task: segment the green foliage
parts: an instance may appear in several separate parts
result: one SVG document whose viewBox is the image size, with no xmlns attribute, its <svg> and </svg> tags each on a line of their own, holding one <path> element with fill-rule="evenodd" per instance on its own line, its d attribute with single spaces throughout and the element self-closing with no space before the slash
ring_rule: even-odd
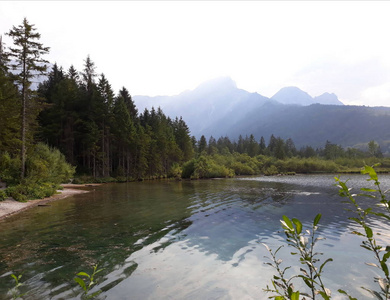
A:
<svg viewBox="0 0 390 300">
<path fill-rule="evenodd" d="M 180 179 L 182 176 L 182 169 L 179 164 L 175 163 L 176 164 L 173 164 L 168 174 L 168 177 L 173 178 Z"/>
<path fill-rule="evenodd" d="M 58 184 L 70 181 L 74 174 L 75 170 L 72 166 L 67 163 L 63 154 L 57 149 L 52 148 L 42 143 L 38 143 L 34 148 L 32 152 L 29 156 L 27 162 L 27 182 L 40 183 L 48 182 L 59 185 Z"/>
<path fill-rule="evenodd" d="M 0 154 L 0 177 L 2 181 L 7 183 L 8 185 L 17 184 L 20 182 L 20 174 L 21 162 L 19 157 L 11 157 L 11 155 L 7 152 L 5 152 Z"/>
<path fill-rule="evenodd" d="M 27 200 L 38 199 L 49 197 L 55 193 L 60 188 L 56 185 L 51 183 L 46 182 L 36 183 L 28 182 L 30 183 L 26 183 L 17 185 L 9 187 L 5 190 L 7 195 L 17 201 L 24 202 Z"/>
<path fill-rule="evenodd" d="M 19 171 L 20 169 L 20 158 L 12 158 L 8 153 L 3 153 L 0 157 L 0 165 L 1 169 L 0 173 L 1 179 L 9 185 L 5 191 L 6 195 L 15 199 L 15 200 L 24 202 L 28 199 L 39 199 L 51 196 L 59 189 L 59 184 L 63 182 L 68 182 L 74 173 L 74 168 L 67 163 L 64 156 L 56 149 L 51 148 L 44 144 L 38 143 L 32 150 L 27 160 L 26 165 L 27 175 L 23 181 L 20 181 Z"/>
<path fill-rule="evenodd" d="M 286 273 L 291 267 L 281 268 L 282 260 L 277 258 L 276 255 L 281 248 L 280 246 L 274 253 L 266 244 L 265 246 L 270 254 L 272 263 L 265 263 L 276 269 L 278 275 L 274 275 L 272 281 L 272 287 L 267 286 L 266 292 L 277 293 L 269 298 L 282 299 L 299 299 L 299 295 L 303 295 L 312 299 L 316 299 L 316 295 L 321 295 L 323 299 L 331 299 L 331 291 L 325 287 L 321 277 L 326 263 L 333 261 L 330 257 L 320 265 L 318 256 L 323 254 L 313 251 L 317 242 L 323 238 L 316 238 L 317 226 L 321 218 L 321 214 L 318 214 L 314 219 L 311 230 L 303 231 L 303 226 L 299 219 L 294 218 L 290 220 L 287 216 L 283 216 L 282 225 L 286 236 L 286 240 L 289 246 L 296 250 L 290 254 L 299 256 L 301 274 L 294 275 L 290 278 L 286 278 Z M 303 281 L 308 288 L 308 292 L 294 291 L 293 280 L 298 279 Z"/>
<path fill-rule="evenodd" d="M 276 166 L 273 165 L 269 167 L 264 170 L 264 175 L 267 176 L 271 176 L 279 174 L 279 172 Z"/>
<path fill-rule="evenodd" d="M 13 299 L 15 300 L 20 298 L 27 294 L 28 293 L 21 293 L 20 291 L 20 287 L 24 285 L 24 284 L 20 282 L 21 278 L 22 278 L 22 274 L 21 274 L 17 276 L 14 274 L 9 275 L 14 279 L 14 287 L 8 291 L 8 294 L 10 294 L 12 298 Z"/>
<path fill-rule="evenodd" d="M 195 164 L 196 160 L 195 159 L 191 159 L 191 160 L 185 163 L 184 164 L 182 168 L 182 178 L 191 178 L 191 175 L 194 173 L 195 169 Z"/>
<path fill-rule="evenodd" d="M 79 277 L 74 277 L 74 281 L 84 290 L 82 298 L 85 299 L 92 299 L 98 296 L 101 292 L 100 290 L 91 294 L 89 293 L 90 291 L 96 283 L 95 280 L 95 276 L 99 273 L 105 269 L 97 269 L 98 265 L 93 266 L 93 271 L 91 275 L 85 272 L 80 272 L 75 275 Z"/>
<path fill-rule="evenodd" d="M 8 187 L 6 190 L 6 192 L 7 196 L 11 197 L 15 200 L 21 202 L 26 202 L 28 198 L 26 194 L 27 194 L 26 187 L 22 185 L 15 185 L 17 186 Z"/>
<path fill-rule="evenodd" d="M 278 160 L 274 162 L 275 165 L 279 171 L 283 173 L 287 172 L 306 173 L 326 172 L 330 173 L 340 171 L 341 166 L 337 165 L 334 161 L 326 160 L 318 158 L 299 158 L 296 157 L 283 160 Z"/>
<path fill-rule="evenodd" d="M 33 79 L 45 74 L 48 61 L 44 60 L 42 56 L 49 53 L 49 48 L 44 46 L 39 42 L 40 36 L 35 27 L 24 17 L 22 24 L 16 27 L 15 26 L 6 34 L 13 40 L 14 46 L 10 47 L 7 55 L 11 58 L 10 66 L 13 71 L 12 77 L 15 83 L 20 88 L 21 110 L 20 127 L 21 125 L 21 179 L 25 178 L 25 166 L 27 150 L 32 141 L 33 135 L 32 129 L 36 124 L 36 118 L 40 109 L 39 100 L 35 93 L 31 88 Z"/>
<path fill-rule="evenodd" d="M 376 277 L 375 280 L 379 286 L 379 291 L 375 291 L 364 287 L 361 287 L 370 293 L 377 299 L 388 299 L 390 296 L 390 278 L 388 265 L 387 261 L 390 256 L 390 245 L 383 246 L 378 243 L 375 237 L 376 235 L 372 228 L 369 225 L 368 220 L 371 215 L 386 221 L 390 221 L 390 201 L 386 199 L 386 195 L 381 189 L 377 173 L 374 168 L 377 164 L 372 167 L 367 165 L 362 169 L 361 173 L 370 176 L 367 180 L 373 182 L 374 187 L 364 187 L 360 188 L 361 193 L 357 194 L 352 193 L 346 182 L 341 181 L 340 178 L 335 178 L 337 187 L 339 188 L 339 195 L 342 197 L 347 198 L 347 202 L 354 208 L 350 210 L 356 214 L 356 217 L 351 217 L 350 220 L 354 221 L 362 229 L 359 231 L 354 231 L 353 234 L 363 237 L 361 247 L 373 253 L 373 255 L 376 261 L 375 263 L 370 262 L 365 264 L 379 269 L 382 273 L 382 277 Z M 372 207 L 364 208 L 357 202 L 358 197 L 363 197 L 373 199 L 377 201 L 376 205 L 382 209 L 374 210 Z M 348 294 L 344 291 L 340 290 L 341 293 Z"/>
<path fill-rule="evenodd" d="M 274 293 L 270 298 L 279 299 L 299 299 L 299 294 L 314 300 L 317 295 L 321 295 L 323 299 L 331 299 L 331 291 L 325 287 L 321 277 L 326 264 L 332 261 L 331 257 L 318 266 L 320 260 L 316 257 L 323 254 L 314 252 L 314 247 L 317 241 L 323 238 L 316 238 L 315 234 L 322 214 L 318 214 L 314 219 L 311 231 L 304 232 L 302 224 L 297 218 L 289 219 L 287 216 L 283 216 L 282 224 L 288 245 L 296 250 L 290 255 L 298 255 L 300 264 L 305 266 L 305 268 L 300 268 L 301 274 L 294 274 L 288 279 L 287 273 L 291 266 L 282 268 L 281 265 L 283 261 L 276 256 L 282 246 L 273 252 L 266 244 L 265 246 L 270 254 L 272 263 L 266 263 L 274 268 L 278 273 L 271 278 L 272 287 L 268 286 L 264 291 Z M 370 166 L 366 165 L 360 172 L 370 177 L 366 180 L 373 182 L 373 187 L 360 187 L 360 194 L 353 194 L 348 186 L 346 181 L 341 181 L 340 178 L 335 178 L 336 185 L 339 189 L 339 195 L 347 199 L 346 203 L 350 204 L 353 208 L 350 211 L 354 212 L 357 216 L 349 218 L 354 222 L 362 229 L 351 233 L 362 237 L 361 247 L 371 252 L 376 262 L 366 262 L 366 264 L 379 270 L 383 275 L 373 278 L 378 285 L 377 291 L 365 287 L 361 287 L 378 300 L 389 299 L 390 295 L 390 274 L 388 264 L 388 260 L 390 257 L 390 245 L 380 245 L 376 239 L 376 234 L 373 229 L 369 226 L 369 218 L 372 217 L 382 219 L 387 222 L 390 221 L 390 202 L 386 198 L 386 193 L 381 190 L 380 184 L 377 173 L 374 167 L 378 167 L 378 165 Z M 376 205 L 380 208 L 376 210 L 372 207 L 363 208 L 357 199 L 363 197 L 377 200 Z M 301 279 L 309 289 L 309 293 L 294 290 L 293 280 Z M 338 289 L 339 293 L 346 296 L 351 300 L 357 300 L 342 289 Z"/>
<path fill-rule="evenodd" d="M 0 190 L 0 201 L 4 201 L 7 197 L 7 194 L 5 190 Z"/>
<path fill-rule="evenodd" d="M 202 178 L 215 178 L 234 177 L 234 171 L 226 166 L 222 163 L 218 162 L 218 159 L 213 156 L 202 155 L 196 159 L 192 159 L 192 160 L 184 164 L 182 170 L 182 177 L 185 178 L 199 179 Z"/>
</svg>

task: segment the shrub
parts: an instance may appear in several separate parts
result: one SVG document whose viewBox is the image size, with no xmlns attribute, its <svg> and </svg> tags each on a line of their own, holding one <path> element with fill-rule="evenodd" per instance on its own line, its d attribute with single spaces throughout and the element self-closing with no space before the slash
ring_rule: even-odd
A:
<svg viewBox="0 0 390 300">
<path fill-rule="evenodd" d="M 5 191 L 6 190 L 0 190 L 0 201 L 4 201 L 7 197 L 7 195 Z"/>
<path fill-rule="evenodd" d="M 34 148 L 32 152 L 28 157 L 26 164 L 27 170 L 27 180 L 30 182 L 50 182 L 55 184 L 59 184 L 65 182 L 69 182 L 73 176 L 76 169 L 66 162 L 64 155 L 57 149 L 52 148 L 42 143 L 38 143 Z"/>
<path fill-rule="evenodd" d="M 28 199 L 32 200 L 33 199 L 40 199 L 48 197 L 56 193 L 57 189 L 59 188 L 57 184 L 47 183 L 29 183 L 21 184 L 9 187 L 6 190 L 6 194 L 11 197 L 17 201 L 24 202 Z"/>
<path fill-rule="evenodd" d="M 7 188 L 6 191 L 7 196 L 11 197 L 15 200 L 21 202 L 26 202 L 27 200 L 26 192 L 25 187 L 24 189 L 22 185 L 15 185 L 17 186 L 12 186 Z"/>
<path fill-rule="evenodd" d="M 8 154 L 10 153 L 5 152 L 0 155 L 0 177 L 2 181 L 7 183 L 9 185 L 14 185 L 20 183 L 20 176 L 21 162 L 19 158 L 13 158 Z"/>
<path fill-rule="evenodd" d="M 256 174 L 255 170 L 252 169 L 249 165 L 241 163 L 242 162 L 234 162 L 230 167 L 233 169 L 235 174 L 238 175 L 254 175 Z"/>
<path fill-rule="evenodd" d="M 182 178 L 191 178 L 195 170 L 195 159 L 193 159 L 185 163 L 184 164 L 182 168 Z"/>
<path fill-rule="evenodd" d="M 182 175 L 182 168 L 176 163 L 174 164 L 173 164 L 168 174 L 168 177 L 173 178 L 180 179 Z"/>
<path fill-rule="evenodd" d="M 278 169 L 273 165 L 264 170 L 264 175 L 269 176 L 271 176 L 279 174 Z"/>
</svg>

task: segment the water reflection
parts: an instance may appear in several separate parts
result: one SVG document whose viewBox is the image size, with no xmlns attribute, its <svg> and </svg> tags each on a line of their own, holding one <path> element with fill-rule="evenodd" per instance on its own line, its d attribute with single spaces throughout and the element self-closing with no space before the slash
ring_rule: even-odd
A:
<svg viewBox="0 0 390 300">
<path fill-rule="evenodd" d="M 53 203 L 51 207 L 37 208 L 14 217 L 1 224 L 0 241 L 0 300 L 12 284 L 8 277 L 11 270 L 18 273 L 24 272 L 31 299 L 41 298 L 64 299 L 77 298 L 80 293 L 72 280 L 77 271 L 89 271 L 97 261 L 105 269 L 101 276 L 102 282 L 95 288 L 103 290 L 102 296 L 111 299 L 143 299 L 170 298 L 177 299 L 222 298 L 227 299 L 260 298 L 273 270 L 263 264 L 266 251 L 260 243 L 264 242 L 274 249 L 283 243 L 283 234 L 280 230 L 280 220 L 283 214 L 299 218 L 307 227 L 318 212 L 322 213 L 321 232 L 328 239 L 319 245 L 319 249 L 331 257 L 340 259 L 341 263 L 334 264 L 329 267 L 330 278 L 326 279 L 332 287 L 339 288 L 342 281 L 348 287 L 347 278 L 365 284 L 366 272 L 373 272 L 361 262 L 372 259 L 359 249 L 360 239 L 347 233 L 356 228 L 348 220 L 349 213 L 333 188 L 333 176 L 313 176 L 275 177 L 259 177 L 219 180 L 173 182 L 152 182 L 104 185 L 93 192 Z M 390 228 L 376 221 L 372 226 L 381 231 L 383 239 L 388 240 L 385 234 Z M 283 249 L 288 263 L 295 264 L 287 249 Z"/>
</svg>

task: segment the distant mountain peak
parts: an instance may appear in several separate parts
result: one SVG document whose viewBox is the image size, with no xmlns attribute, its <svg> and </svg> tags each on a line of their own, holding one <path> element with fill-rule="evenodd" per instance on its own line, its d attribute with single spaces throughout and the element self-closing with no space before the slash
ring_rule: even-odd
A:
<svg viewBox="0 0 390 300">
<path fill-rule="evenodd" d="M 301 105 L 305 106 L 318 103 L 318 104 L 329 105 L 344 105 L 337 97 L 334 93 L 330 93 L 326 92 L 319 96 L 315 97 L 310 96 L 307 92 L 303 91 L 297 87 L 291 86 L 289 87 L 285 87 L 280 90 L 271 98 L 281 103 L 286 104 L 292 104 Z"/>
<path fill-rule="evenodd" d="M 201 90 L 208 91 L 216 89 L 221 89 L 226 90 L 237 89 L 237 87 L 236 82 L 229 77 L 225 76 L 227 77 L 220 77 L 209 80 L 202 83 L 195 89 L 197 90 Z"/>
<path fill-rule="evenodd" d="M 338 98 L 334 93 L 330 93 L 326 92 L 321 95 L 314 98 L 314 102 L 327 105 L 344 105 Z"/>
<path fill-rule="evenodd" d="M 294 104 L 305 105 L 309 105 L 313 103 L 313 99 L 308 93 L 303 91 L 297 87 L 291 86 L 289 87 L 285 87 L 280 90 L 273 96 L 271 98 L 281 103 L 286 104 Z"/>
</svg>

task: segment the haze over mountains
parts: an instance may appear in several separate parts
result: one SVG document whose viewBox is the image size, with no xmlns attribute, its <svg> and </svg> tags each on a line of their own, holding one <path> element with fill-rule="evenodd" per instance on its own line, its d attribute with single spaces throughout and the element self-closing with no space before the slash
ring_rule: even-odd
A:
<svg viewBox="0 0 390 300">
<path fill-rule="evenodd" d="M 389 151 L 390 139 L 390 108 L 382 107 L 346 106 L 333 94 L 327 93 L 314 97 L 296 87 L 284 87 L 272 97 L 268 98 L 256 93 L 252 93 L 238 88 L 233 80 L 227 77 L 223 77 L 204 82 L 192 91 L 186 91 L 174 96 L 159 96 L 155 97 L 141 96 L 134 96 L 133 100 L 141 113 L 145 108 L 161 107 L 165 114 L 171 117 L 182 116 L 189 127 L 192 135 L 199 139 L 202 134 L 207 138 L 211 136 L 217 138 L 224 135 L 236 141 L 240 134 L 244 136 L 253 134 L 258 141 L 263 135 L 267 142 L 271 134 L 287 139 L 292 137 L 297 147 L 308 145 L 315 147 L 322 147 L 327 140 L 345 147 L 359 146 L 372 140 L 379 142 L 384 152 Z"/>
<path fill-rule="evenodd" d="M 275 100 L 280 103 L 285 104 L 289 104 L 308 105 L 313 104 L 336 105 L 345 105 L 341 101 L 340 102 L 335 94 L 325 93 L 319 96 L 313 98 L 307 93 L 303 91 L 296 87 L 285 87 L 276 93 L 271 99 Z"/>
</svg>

